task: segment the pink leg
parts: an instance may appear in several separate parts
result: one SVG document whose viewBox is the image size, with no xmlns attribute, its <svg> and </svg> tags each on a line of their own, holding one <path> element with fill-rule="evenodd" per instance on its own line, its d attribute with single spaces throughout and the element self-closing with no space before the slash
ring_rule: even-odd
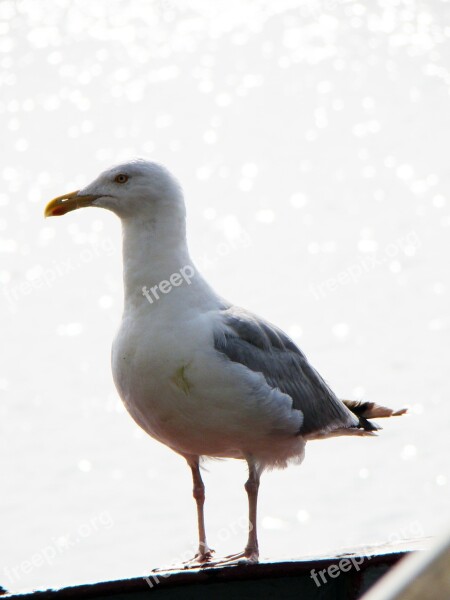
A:
<svg viewBox="0 0 450 600">
<path fill-rule="evenodd" d="M 233 555 L 227 556 L 221 559 L 212 560 L 212 555 L 214 551 L 209 548 L 206 539 L 204 520 L 204 513 L 203 509 L 205 497 L 204 486 L 201 476 L 199 466 L 198 457 L 185 457 L 191 469 L 193 478 L 193 494 L 197 504 L 198 525 L 199 537 L 199 549 L 194 559 L 185 563 L 185 568 L 197 568 L 200 562 L 206 566 L 213 566 L 237 562 L 241 562 L 257 563 L 259 559 L 259 554 L 257 534 L 257 502 L 260 479 L 260 471 L 255 465 L 251 459 L 247 460 L 249 471 L 249 478 L 245 484 L 245 488 L 248 496 L 249 508 L 249 532 L 247 544 L 244 551 Z"/>
<path fill-rule="evenodd" d="M 245 485 L 245 488 L 248 496 L 249 508 L 249 533 L 247 545 L 244 551 L 244 556 L 251 562 L 258 562 L 259 556 L 259 552 L 257 534 L 257 507 L 258 493 L 260 481 L 260 474 L 254 465 L 249 462 L 249 477 Z"/>
<path fill-rule="evenodd" d="M 210 549 L 207 543 L 204 519 L 204 512 L 205 490 L 200 471 L 198 456 L 192 460 L 188 460 L 189 465 L 191 468 L 193 480 L 193 495 L 196 502 L 198 523 L 199 548 L 195 557 L 196 561 L 201 563 L 209 561 L 212 557 L 213 550 Z"/>
<path fill-rule="evenodd" d="M 213 564 L 223 564 L 237 562 L 257 563 L 259 559 L 259 552 L 257 534 L 257 503 L 260 480 L 260 472 L 251 459 L 247 459 L 249 470 L 249 478 L 245 484 L 245 488 L 248 496 L 249 510 L 249 532 L 247 544 L 244 550 L 239 553 L 227 556 Z"/>
<path fill-rule="evenodd" d="M 205 490 L 200 471 L 199 464 L 199 456 L 183 455 L 191 469 L 193 481 L 193 495 L 196 502 L 197 509 L 198 525 L 199 548 L 195 556 L 191 559 L 182 563 L 181 568 L 188 569 L 197 569 L 201 566 L 205 566 L 210 564 L 214 550 L 210 549 L 207 543 L 204 520 L 204 512 Z M 167 571 L 180 571 L 180 564 L 174 566 L 162 567 L 153 569 L 153 572 Z"/>
</svg>

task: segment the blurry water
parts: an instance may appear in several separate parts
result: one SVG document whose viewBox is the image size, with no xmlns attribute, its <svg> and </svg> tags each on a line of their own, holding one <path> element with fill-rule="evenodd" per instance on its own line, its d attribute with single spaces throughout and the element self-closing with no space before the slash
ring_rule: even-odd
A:
<svg viewBox="0 0 450 600">
<path fill-rule="evenodd" d="M 434 535 L 448 516 L 449 387 L 448 383 L 450 206 L 449 183 L 450 4 L 444 1 L 352 2 L 266 1 L 112 2 L 108 1 L 0 1 L 0 115 L 2 124 L 0 252 L 2 358 L 0 364 L 0 508 L 0 584 L 13 590 L 136 575 L 194 553 L 196 530 L 190 475 L 182 459 L 144 435 L 123 410 L 112 383 L 109 362 L 110 345 L 122 312 L 120 224 L 110 213 L 87 209 L 44 222 L 42 214 L 46 200 L 83 185 L 113 163 L 139 154 L 166 163 L 183 183 L 187 196 L 191 250 L 200 268 L 222 294 L 280 325 L 294 338 L 341 397 L 369 399 L 395 407 L 411 406 L 410 417 L 388 421 L 379 439 L 341 439 L 308 444 L 304 465 L 264 475 L 261 491 L 260 536 L 263 556 L 274 558 L 332 552 L 339 547 Z M 244 465 L 231 461 L 215 461 L 206 472 L 208 537 L 219 554 L 240 550 L 244 543 L 246 506 Z"/>
</svg>

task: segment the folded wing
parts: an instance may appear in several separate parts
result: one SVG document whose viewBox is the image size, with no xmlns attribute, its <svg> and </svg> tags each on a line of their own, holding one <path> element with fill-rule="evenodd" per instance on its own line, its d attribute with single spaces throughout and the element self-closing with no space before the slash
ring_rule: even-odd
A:
<svg viewBox="0 0 450 600">
<path fill-rule="evenodd" d="M 366 428 L 354 414 L 336 396 L 317 372 L 310 364 L 303 353 L 285 333 L 275 326 L 245 310 L 234 306 L 229 306 L 220 313 L 220 325 L 215 332 L 214 341 L 216 350 L 227 356 L 229 360 L 243 365 L 252 371 L 262 373 L 270 387 L 278 389 L 292 398 L 292 408 L 303 412 L 303 423 L 299 434 L 307 436 L 316 434 L 323 435 L 335 430 Z M 371 431 L 377 428 L 364 419 Z"/>
</svg>

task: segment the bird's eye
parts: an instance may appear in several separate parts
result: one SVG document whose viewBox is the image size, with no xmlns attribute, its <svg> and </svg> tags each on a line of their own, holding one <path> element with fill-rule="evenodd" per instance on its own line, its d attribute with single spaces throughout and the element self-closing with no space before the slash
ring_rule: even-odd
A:
<svg viewBox="0 0 450 600">
<path fill-rule="evenodd" d="M 116 183 L 123 184 L 127 182 L 129 178 L 126 174 L 118 174 L 117 176 L 116 174 L 115 181 Z"/>
</svg>

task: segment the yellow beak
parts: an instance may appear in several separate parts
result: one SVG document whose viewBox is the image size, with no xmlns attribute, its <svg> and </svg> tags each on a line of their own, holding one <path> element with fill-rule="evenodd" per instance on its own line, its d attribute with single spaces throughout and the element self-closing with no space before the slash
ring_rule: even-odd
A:
<svg viewBox="0 0 450 600">
<path fill-rule="evenodd" d="M 101 196 L 91 195 L 78 195 L 80 191 L 75 191 L 55 198 L 46 205 L 44 212 L 44 217 L 55 216 L 60 216 L 66 214 L 66 213 L 83 207 L 92 206 L 94 200 Z"/>
</svg>

